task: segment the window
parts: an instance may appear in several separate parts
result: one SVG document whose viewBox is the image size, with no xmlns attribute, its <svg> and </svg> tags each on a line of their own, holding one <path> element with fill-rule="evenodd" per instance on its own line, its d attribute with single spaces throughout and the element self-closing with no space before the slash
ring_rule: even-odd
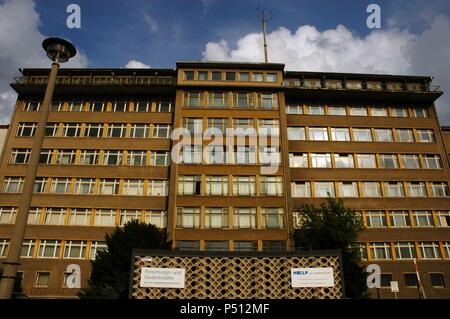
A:
<svg viewBox="0 0 450 319">
<path fill-rule="evenodd" d="M 39 101 L 29 101 L 24 103 L 24 111 L 38 111 L 40 110 L 40 106 L 41 102 Z"/>
<path fill-rule="evenodd" d="M 256 189 L 255 176 L 233 176 L 233 195 L 240 196 L 252 196 L 256 195 Z"/>
<path fill-rule="evenodd" d="M 149 101 L 148 102 L 144 100 L 145 101 L 136 101 L 133 105 L 133 111 L 136 112 L 143 112 L 141 113 L 147 112 L 151 112 L 152 110 L 152 103 L 153 102 Z"/>
<path fill-rule="evenodd" d="M 156 112 L 171 112 L 174 104 L 174 102 L 170 100 L 161 100 L 156 102 Z"/>
<path fill-rule="evenodd" d="M 428 130 L 424 129 L 426 130 L 417 130 L 417 132 L 418 142 L 431 143 L 435 142 L 435 139 L 433 130 Z"/>
<path fill-rule="evenodd" d="M 149 136 L 149 129 L 150 129 L 149 125 L 143 124 L 132 124 L 131 126 L 131 130 L 130 137 L 133 138 L 148 138 Z M 155 125 L 156 128 L 159 125 Z"/>
<path fill-rule="evenodd" d="M 202 135 L 203 133 L 203 120 L 200 118 L 183 118 L 183 127 L 189 130 L 190 134 L 193 135 Z"/>
<path fill-rule="evenodd" d="M 114 209 L 97 209 L 96 211 L 95 209 L 94 221 L 94 225 L 97 226 L 114 226 L 116 222 L 116 210 Z"/>
<path fill-rule="evenodd" d="M 367 227 L 372 228 L 382 228 L 387 227 L 387 223 L 386 214 L 384 211 L 366 211 L 365 216 L 366 223 Z"/>
<path fill-rule="evenodd" d="M 428 116 L 428 114 L 427 109 L 423 108 L 414 108 L 412 109 L 413 113 L 413 116 L 417 118 L 427 118 Z"/>
<path fill-rule="evenodd" d="M 408 196 L 411 197 L 426 197 L 427 195 L 426 186 L 424 182 L 407 182 Z"/>
<path fill-rule="evenodd" d="M 353 155 L 351 154 L 334 154 L 335 164 L 336 168 L 354 168 L 354 162 Z"/>
<path fill-rule="evenodd" d="M 334 182 L 316 182 L 314 183 L 315 191 L 315 197 L 335 197 L 335 195 Z"/>
<path fill-rule="evenodd" d="M 445 241 L 447 242 L 443 242 L 443 248 L 445 256 L 446 259 L 450 259 L 450 241 Z"/>
<path fill-rule="evenodd" d="M 168 195 L 168 191 L 169 185 L 167 180 L 149 180 L 148 182 L 147 195 L 150 196 L 166 196 Z"/>
<path fill-rule="evenodd" d="M 266 76 L 266 82 L 270 82 L 273 83 L 277 82 L 277 74 L 275 73 L 267 73 Z"/>
<path fill-rule="evenodd" d="M 415 246 L 414 242 L 398 242 L 394 244 L 397 259 L 411 259 L 416 258 L 416 253 Z"/>
<path fill-rule="evenodd" d="M 349 112 L 351 116 L 366 116 L 368 115 L 367 108 L 365 107 L 349 107 Z"/>
<path fill-rule="evenodd" d="M 89 111 L 92 112 L 101 112 L 106 110 L 106 105 L 105 101 L 97 100 L 92 102 L 91 102 L 89 106 Z"/>
<path fill-rule="evenodd" d="M 379 156 L 380 162 L 380 168 L 398 168 L 398 163 L 397 156 L 392 154 L 382 154 Z"/>
<path fill-rule="evenodd" d="M 155 138 L 170 138 L 171 132 L 171 125 L 167 124 L 155 124 L 153 127 L 152 137 Z"/>
<path fill-rule="evenodd" d="M 414 225 L 417 227 L 432 227 L 434 226 L 434 222 L 433 217 L 431 211 L 413 211 L 412 217 L 413 215 Z"/>
<path fill-rule="evenodd" d="M 228 228 L 229 224 L 228 222 L 229 220 L 229 211 L 227 207 L 206 207 L 205 210 L 205 228 Z"/>
<path fill-rule="evenodd" d="M 194 71 L 184 71 L 184 80 L 194 80 Z"/>
<path fill-rule="evenodd" d="M 371 142 L 372 140 L 372 136 L 371 129 L 369 128 L 354 128 L 353 131 L 354 141 L 365 142 Z"/>
<path fill-rule="evenodd" d="M 440 169 L 442 168 L 442 164 L 441 159 L 439 155 L 424 155 L 423 157 L 424 163 L 425 168 L 430 169 Z"/>
<path fill-rule="evenodd" d="M 260 176 L 260 194 L 262 195 L 275 196 L 282 196 L 283 194 L 283 189 L 282 176 Z"/>
<path fill-rule="evenodd" d="M 291 167 L 308 168 L 308 154 L 306 153 L 289 153 L 289 166 Z"/>
<path fill-rule="evenodd" d="M 331 154 L 327 153 L 311 153 L 311 164 L 313 168 L 331 168 L 332 166 L 331 158 Z"/>
<path fill-rule="evenodd" d="M 380 142 L 393 142 L 393 140 L 392 129 L 374 129 L 375 133 L 375 141 Z"/>
<path fill-rule="evenodd" d="M 394 117 L 408 117 L 408 109 L 403 107 L 395 107 L 391 109 L 391 116 Z"/>
<path fill-rule="evenodd" d="M 325 110 L 324 106 L 320 105 L 317 105 L 307 104 L 306 108 L 307 112 L 307 114 L 312 115 L 323 115 L 325 114 Z"/>
<path fill-rule="evenodd" d="M 440 259 L 441 257 L 440 251 L 439 248 L 439 244 L 436 242 L 419 242 L 419 249 L 421 256 L 422 259 Z"/>
<path fill-rule="evenodd" d="M 218 71 L 212 71 L 212 80 L 215 81 L 221 81 L 222 79 L 222 72 Z"/>
<path fill-rule="evenodd" d="M 343 116 L 347 115 L 346 108 L 345 106 L 328 106 L 328 115 Z"/>
<path fill-rule="evenodd" d="M 170 157 L 169 152 L 151 152 L 150 165 L 153 166 L 168 166 Z"/>
<path fill-rule="evenodd" d="M 181 251 L 198 251 L 199 249 L 199 241 L 194 241 L 182 240 L 180 241 L 176 241 L 176 248 L 174 249 Z"/>
<path fill-rule="evenodd" d="M 274 229 L 280 229 L 284 228 L 284 209 L 282 208 L 261 208 L 261 213 L 262 221 L 261 228 Z"/>
<path fill-rule="evenodd" d="M 178 207 L 177 210 L 177 227 L 182 228 L 200 228 L 200 207 Z"/>
<path fill-rule="evenodd" d="M 279 120 L 275 119 L 259 119 L 258 122 L 258 134 L 261 136 L 271 136 L 278 137 L 280 132 L 279 129 Z"/>
<path fill-rule="evenodd" d="M 403 84 L 398 82 L 391 82 L 387 83 L 387 89 L 393 91 L 402 91 L 403 89 Z"/>
<path fill-rule="evenodd" d="M 410 169 L 418 169 L 420 168 L 420 164 L 419 155 L 409 154 L 407 155 L 400 155 L 400 161 L 403 168 Z"/>
<path fill-rule="evenodd" d="M 430 278 L 431 284 L 433 288 L 445 288 L 445 286 L 444 277 L 442 273 L 430 273 Z"/>
<path fill-rule="evenodd" d="M 277 146 L 260 146 L 259 149 L 259 163 L 265 165 L 278 165 L 281 163 L 281 159 L 280 148 Z M 252 160 L 251 157 L 250 160 Z"/>
<path fill-rule="evenodd" d="M 379 182 L 363 182 L 361 183 L 362 191 L 362 197 L 381 197 L 381 187 Z"/>
<path fill-rule="evenodd" d="M 253 81 L 258 82 L 263 82 L 264 79 L 263 74 L 264 73 L 256 73 L 256 72 L 252 74 L 253 76 Z"/>
<path fill-rule="evenodd" d="M 80 179 L 76 179 L 74 193 L 76 194 L 80 194 L 89 195 L 94 194 L 95 186 L 95 179 L 93 178 L 78 178 Z"/>
<path fill-rule="evenodd" d="M 244 208 L 240 207 L 238 208 L 234 208 L 234 215 L 233 222 L 234 228 L 240 228 L 238 229 L 247 228 L 256 228 L 256 209 L 254 208 Z"/>
<path fill-rule="evenodd" d="M 254 107 L 253 97 L 253 93 L 233 93 L 233 108 L 240 109 L 253 109 Z"/>
<path fill-rule="evenodd" d="M 339 197 L 359 197 L 358 184 L 357 182 L 338 182 Z"/>
<path fill-rule="evenodd" d="M 450 227 L 450 211 L 437 211 L 436 213 L 439 227 Z"/>
<path fill-rule="evenodd" d="M 358 168 L 377 168 L 376 159 L 375 155 L 373 154 L 357 154 L 356 157 L 357 155 Z"/>
<path fill-rule="evenodd" d="M 86 125 L 84 133 L 84 137 L 91 137 L 98 138 L 102 137 L 103 133 L 103 124 L 94 124 L 90 123 Z"/>
<path fill-rule="evenodd" d="M 59 240 L 40 240 L 39 245 L 39 247 L 37 257 L 40 258 L 59 258 L 60 253 L 61 243 Z"/>
<path fill-rule="evenodd" d="M 414 142 L 414 137 L 413 130 L 411 129 L 397 129 L 395 130 L 396 134 L 396 138 L 397 142 Z"/>
<path fill-rule="evenodd" d="M 23 242 L 20 258 L 29 258 L 33 257 L 34 252 L 35 248 L 35 240 L 32 239 L 32 240 L 25 239 Z"/>
<path fill-rule="evenodd" d="M 239 80 L 242 81 L 249 81 L 250 77 L 249 78 L 249 73 L 247 72 L 239 72 Z"/>
<path fill-rule="evenodd" d="M 381 107 L 373 107 L 375 108 L 370 108 L 370 114 L 371 116 L 380 117 L 386 117 L 388 116 L 388 112 L 387 108 Z"/>
<path fill-rule="evenodd" d="M 37 177 L 35 180 L 33 191 L 35 193 L 43 193 L 47 191 L 48 179 L 45 177 Z"/>
<path fill-rule="evenodd" d="M 35 135 L 37 127 L 37 124 L 35 123 L 24 123 L 20 122 L 18 126 L 17 133 L 16 135 L 22 137 L 31 137 Z"/>
<path fill-rule="evenodd" d="M 70 210 L 69 221 L 69 225 L 80 225 L 85 226 L 90 224 L 91 209 L 83 209 L 79 208 L 81 209 L 72 209 Z"/>
<path fill-rule="evenodd" d="M 107 130 L 107 137 L 109 138 L 126 137 L 126 124 L 109 124 Z"/>
<path fill-rule="evenodd" d="M 127 154 L 127 165 L 134 166 L 146 166 L 147 156 L 147 152 L 145 151 L 128 151 Z"/>
<path fill-rule="evenodd" d="M 128 103 L 125 101 L 116 101 L 112 103 L 111 110 L 114 112 L 127 112 L 128 110 Z"/>
<path fill-rule="evenodd" d="M 145 223 L 150 224 L 152 224 L 159 228 L 166 228 L 167 226 L 167 211 L 146 211 L 145 214 Z"/>
<path fill-rule="evenodd" d="M 299 182 L 295 181 L 297 182 L 291 182 L 291 191 L 292 197 L 311 197 L 311 191 L 310 182 Z"/>
<path fill-rule="evenodd" d="M 182 163 L 187 164 L 197 164 L 202 163 L 202 145 L 182 145 L 180 152 L 180 158 Z"/>
<path fill-rule="evenodd" d="M 122 151 L 118 151 L 108 150 L 104 152 L 103 163 L 103 165 L 121 165 L 122 161 Z"/>
<path fill-rule="evenodd" d="M 287 102 L 285 112 L 286 110 L 286 114 L 304 114 L 303 109 L 303 105 L 301 104 L 295 104 L 291 102 Z"/>
<path fill-rule="evenodd" d="M 141 218 L 141 211 L 139 210 L 120 210 L 120 214 L 119 225 L 122 226 L 123 226 L 128 222 L 135 220 L 140 220 Z"/>
<path fill-rule="evenodd" d="M 228 93 L 220 92 L 209 92 L 208 97 L 209 95 L 208 103 L 208 107 L 211 108 L 228 108 Z"/>
<path fill-rule="evenodd" d="M 369 243 L 369 246 L 373 260 L 388 260 L 392 258 L 391 255 L 391 248 L 390 243 L 386 242 L 373 242 Z"/>
<path fill-rule="evenodd" d="M 356 247 L 355 247 L 359 253 L 360 256 L 362 261 L 367 261 L 367 248 L 365 243 L 356 243 Z"/>
<path fill-rule="evenodd" d="M 355 90 L 358 89 L 362 89 L 362 82 L 360 81 L 346 81 L 346 88 L 349 89 Z"/>
<path fill-rule="evenodd" d="M 204 246 L 205 251 L 229 251 L 229 241 L 225 240 L 226 241 L 216 241 L 206 240 L 205 243 L 205 248 Z"/>
<path fill-rule="evenodd" d="M 206 71 L 199 71 L 198 74 L 198 80 L 200 81 L 204 81 L 208 80 L 208 72 Z"/>
<path fill-rule="evenodd" d="M 209 133 L 212 135 L 217 134 L 213 129 L 219 130 L 220 132 L 220 134 L 224 135 L 226 134 L 226 130 L 228 126 L 228 119 L 224 118 L 208 118 L 207 120 Z"/>
<path fill-rule="evenodd" d="M 53 137 L 57 136 L 59 125 L 58 123 L 47 123 L 44 133 L 45 136 L 48 137 Z"/>
<path fill-rule="evenodd" d="M 40 222 L 40 217 L 42 212 L 42 208 L 30 208 L 28 216 L 27 224 L 39 224 Z"/>
<path fill-rule="evenodd" d="M 81 124 L 79 123 L 64 123 L 63 126 L 63 137 L 79 137 L 81 134 Z"/>
<path fill-rule="evenodd" d="M 64 165 L 70 165 L 75 163 L 76 155 L 76 150 L 58 150 L 56 155 L 56 159 L 55 164 Z"/>
<path fill-rule="evenodd" d="M 0 239 L 0 257 L 6 257 L 7 255 L 8 250 L 9 246 L 9 239 Z"/>
<path fill-rule="evenodd" d="M 206 176 L 206 185 L 205 192 L 206 190 L 206 195 L 221 196 L 228 195 L 228 176 Z"/>
<path fill-rule="evenodd" d="M 14 207 L 0 207 L 0 224 L 13 224 L 15 221 L 16 212 L 16 208 Z"/>
<path fill-rule="evenodd" d="M 304 87 L 311 88 L 321 88 L 322 86 L 321 80 L 319 79 L 305 79 L 304 82 Z"/>
<path fill-rule="evenodd" d="M 204 154 L 205 157 L 204 160 L 206 164 L 223 164 L 229 162 L 229 160 L 227 157 L 227 153 L 225 149 L 225 146 L 219 145 L 205 145 L 205 149 Z"/>
<path fill-rule="evenodd" d="M 122 195 L 129 196 L 143 196 L 144 192 L 144 182 L 143 180 L 135 179 L 124 179 L 123 182 Z"/>
<path fill-rule="evenodd" d="M 416 273 L 405 273 L 404 275 L 405 287 L 408 288 L 417 288 L 418 286 L 418 281 Z"/>
<path fill-rule="evenodd" d="M 3 181 L 3 183 L 2 192 L 7 193 L 17 193 L 22 192 L 24 182 L 24 178 L 22 177 L 5 177 Z"/>
<path fill-rule="evenodd" d="M 390 283 L 392 280 L 392 274 L 380 274 L 380 287 L 383 288 L 390 288 Z"/>
<path fill-rule="evenodd" d="M 241 252 L 257 251 L 257 241 L 234 241 L 234 251 Z"/>
<path fill-rule="evenodd" d="M 302 141 L 306 140 L 305 128 L 303 127 L 289 127 L 287 128 L 288 140 L 302 140 Z"/>
<path fill-rule="evenodd" d="M 326 80 L 325 84 L 327 89 L 342 89 L 342 84 L 341 80 Z"/>
<path fill-rule="evenodd" d="M 65 241 L 64 248 L 64 258 L 67 259 L 83 259 L 85 258 L 86 250 L 86 241 L 79 241 L 67 240 L 69 241 Z"/>
<path fill-rule="evenodd" d="M 40 154 L 39 160 L 39 164 L 51 164 L 52 160 L 52 156 L 53 152 L 52 150 L 42 150 Z"/>
<path fill-rule="evenodd" d="M 99 194 L 102 195 L 118 195 L 119 193 L 119 180 L 115 179 L 100 179 L 99 186 Z"/>
<path fill-rule="evenodd" d="M 331 128 L 331 140 L 334 141 L 350 141 L 350 135 L 349 128 Z"/>
<path fill-rule="evenodd" d="M 71 101 L 68 106 L 68 111 L 79 112 L 84 111 L 84 103 L 81 101 Z"/>
<path fill-rule="evenodd" d="M 45 288 L 49 286 L 50 278 L 50 272 L 37 272 L 36 275 L 35 287 L 40 288 Z"/>
<path fill-rule="evenodd" d="M 256 150 L 255 146 L 239 146 L 235 147 L 233 157 L 235 165 L 236 164 L 256 164 Z"/>
<path fill-rule="evenodd" d="M 90 247 L 90 259 L 93 260 L 96 258 L 98 252 L 107 250 L 107 246 L 106 242 L 102 241 L 92 241 Z"/>
<path fill-rule="evenodd" d="M 450 194 L 447 182 L 431 182 L 430 184 L 431 196 L 434 197 L 446 197 Z"/>
<path fill-rule="evenodd" d="M 328 141 L 328 131 L 326 127 L 310 127 L 309 130 L 309 140 L 314 141 Z"/>
<path fill-rule="evenodd" d="M 278 109 L 278 96 L 275 92 L 274 94 L 270 93 L 258 93 L 258 108 L 260 109 L 267 110 Z"/>
<path fill-rule="evenodd" d="M 404 189 L 403 187 L 403 183 L 401 182 L 384 182 L 384 188 L 385 196 L 388 197 L 405 197 Z"/>
<path fill-rule="evenodd" d="M 409 215 L 407 211 L 391 211 L 390 214 L 391 227 L 410 227 L 410 220 Z"/>
<path fill-rule="evenodd" d="M 95 150 L 82 150 L 80 154 L 80 165 L 98 165 L 99 163 L 99 159 L 100 155 L 99 151 Z"/>
<path fill-rule="evenodd" d="M 26 164 L 30 161 L 29 160 L 31 153 L 31 149 L 13 149 L 11 153 L 10 163 L 17 164 Z"/>
<path fill-rule="evenodd" d="M 43 224 L 50 225 L 64 225 L 65 223 L 66 213 L 66 209 L 64 208 L 47 208 L 45 214 Z"/>
<path fill-rule="evenodd" d="M 203 106 L 203 94 L 200 92 L 185 92 L 184 95 L 184 107 L 195 108 L 199 108 Z"/>
<path fill-rule="evenodd" d="M 66 194 L 70 193 L 71 179 L 72 178 L 52 178 L 50 190 L 50 193 L 59 194 Z"/>
</svg>

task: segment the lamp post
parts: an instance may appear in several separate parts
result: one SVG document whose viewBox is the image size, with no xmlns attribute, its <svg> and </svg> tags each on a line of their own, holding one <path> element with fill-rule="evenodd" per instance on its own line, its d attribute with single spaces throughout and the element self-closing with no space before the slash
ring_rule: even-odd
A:
<svg viewBox="0 0 450 319">
<path fill-rule="evenodd" d="M 21 198 L 17 213 L 14 230 L 11 240 L 9 252 L 7 258 L 3 263 L 4 265 L 0 285 L 0 299 L 7 299 L 11 298 L 18 267 L 20 263 L 20 257 L 32 198 L 34 186 L 45 129 L 56 82 L 57 75 L 59 68 L 59 63 L 65 63 L 76 54 L 76 48 L 69 42 L 59 38 L 47 38 L 42 42 L 43 49 L 46 51 L 47 57 L 53 61 L 45 92 L 44 98 L 40 108 L 40 115 L 37 127 L 27 171 L 26 170 L 23 189 Z"/>
</svg>

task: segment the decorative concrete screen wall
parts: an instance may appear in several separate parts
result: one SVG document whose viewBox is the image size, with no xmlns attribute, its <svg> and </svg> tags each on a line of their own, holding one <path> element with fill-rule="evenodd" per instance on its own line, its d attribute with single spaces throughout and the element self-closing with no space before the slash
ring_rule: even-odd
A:
<svg viewBox="0 0 450 319">
<path fill-rule="evenodd" d="M 133 254 L 132 274 L 130 280 L 130 297 L 136 299 L 172 299 L 176 298 L 185 299 L 251 299 L 255 298 L 262 299 L 266 298 L 275 299 L 324 299 L 329 298 L 338 299 L 344 297 L 343 286 L 340 263 L 340 255 L 339 251 L 280 253 L 225 253 L 197 252 L 193 253 L 183 252 L 145 250 L 135 250 Z M 317 283 L 310 283 L 316 287 L 306 287 L 303 282 L 300 287 L 293 288 L 293 279 L 299 275 L 310 274 L 315 270 L 328 270 L 332 285 L 317 287 Z M 145 280 L 149 278 L 155 279 L 154 274 L 158 274 L 162 271 L 172 272 L 168 278 L 175 281 L 168 285 L 172 288 L 166 288 L 166 283 L 157 283 L 153 281 L 150 285 Z M 183 271 L 184 278 L 180 279 L 180 270 Z M 291 276 L 292 268 L 295 272 Z M 146 275 L 151 274 L 152 278 Z"/>
</svg>

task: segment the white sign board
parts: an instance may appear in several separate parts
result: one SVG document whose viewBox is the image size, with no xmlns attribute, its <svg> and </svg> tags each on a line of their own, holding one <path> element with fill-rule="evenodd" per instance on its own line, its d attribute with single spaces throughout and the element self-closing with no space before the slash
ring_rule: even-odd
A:
<svg viewBox="0 0 450 319">
<path fill-rule="evenodd" d="M 149 288 L 185 288 L 185 268 L 157 268 L 141 267 L 141 274 L 140 287 Z"/>
<path fill-rule="evenodd" d="M 391 281 L 390 284 L 391 292 L 397 292 L 398 294 L 399 290 L 399 286 L 397 281 Z"/>
<path fill-rule="evenodd" d="M 325 267 L 323 268 L 291 268 L 291 283 L 293 288 L 318 287 L 334 287 L 333 267 Z"/>
</svg>

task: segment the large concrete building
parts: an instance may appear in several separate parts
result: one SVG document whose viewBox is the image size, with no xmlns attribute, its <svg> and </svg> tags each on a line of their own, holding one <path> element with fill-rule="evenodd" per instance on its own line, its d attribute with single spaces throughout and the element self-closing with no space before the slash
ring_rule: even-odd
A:
<svg viewBox="0 0 450 319">
<path fill-rule="evenodd" d="M 361 213 L 365 228 L 360 237 L 360 247 L 365 263 L 381 265 L 381 289 L 371 291 L 374 297 L 394 298 L 389 288 L 390 281 L 399 281 L 399 298 L 415 298 L 419 296 L 413 258 L 417 258 L 423 286 L 428 298 L 450 298 L 450 236 L 449 165 L 450 131 L 440 128 L 433 102 L 443 93 L 432 85 L 431 77 L 284 71 L 284 64 L 178 62 L 176 69 L 64 69 L 60 71 L 46 129 L 23 249 L 21 270 L 23 291 L 31 297 L 73 297 L 77 290 L 66 288 L 66 266 L 74 263 L 81 266 L 83 287 L 87 284 L 91 260 L 98 249 L 104 248 L 104 235 L 114 227 L 136 218 L 166 228 L 175 248 L 184 250 L 263 251 L 294 249 L 293 230 L 300 225 L 301 204 L 320 204 L 329 196 L 343 198 L 345 204 Z M 0 167 L 0 257 L 6 257 L 38 119 L 40 106 L 49 69 L 24 69 L 22 78 L 11 85 L 19 95 L 10 126 Z M 207 127 L 224 131 L 223 146 L 212 147 L 201 135 Z M 179 151 L 171 148 L 178 142 L 170 139 L 171 132 L 178 128 L 186 128 L 193 136 L 183 139 L 188 144 Z M 224 132 L 228 129 L 255 129 L 258 138 L 235 136 Z M 171 154 L 180 154 L 180 158 L 172 160 Z"/>
</svg>

